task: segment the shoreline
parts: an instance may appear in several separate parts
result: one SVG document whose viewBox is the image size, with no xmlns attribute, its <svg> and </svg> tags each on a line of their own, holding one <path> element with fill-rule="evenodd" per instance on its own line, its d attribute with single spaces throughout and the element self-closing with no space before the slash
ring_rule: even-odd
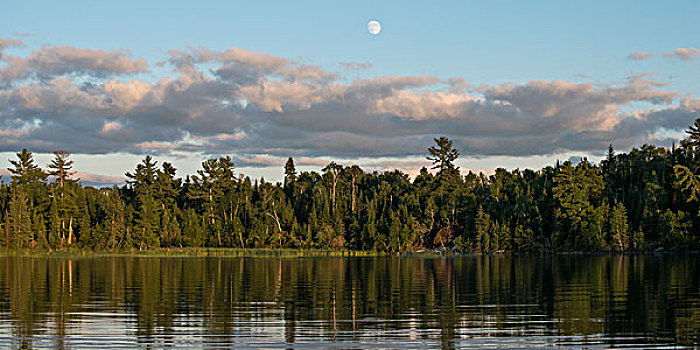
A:
<svg viewBox="0 0 700 350">
<path fill-rule="evenodd" d="M 55 250 L 51 251 L 33 250 L 0 250 L 0 257 L 14 256 L 19 257 L 94 258 L 132 257 L 139 258 L 280 258 L 286 259 L 301 258 L 361 258 L 365 257 L 418 258 L 428 258 L 506 256 L 536 257 L 549 255 L 554 256 L 604 256 L 665 255 L 691 255 L 700 254 L 698 250 L 631 252 L 595 251 L 530 252 L 508 252 L 490 253 L 454 252 L 444 253 L 428 251 L 416 252 L 398 252 L 392 253 L 368 251 L 340 251 L 308 249 L 278 249 L 256 248 L 247 249 L 233 248 L 162 248 L 142 251 L 135 250 L 105 251 L 77 250 Z"/>
</svg>

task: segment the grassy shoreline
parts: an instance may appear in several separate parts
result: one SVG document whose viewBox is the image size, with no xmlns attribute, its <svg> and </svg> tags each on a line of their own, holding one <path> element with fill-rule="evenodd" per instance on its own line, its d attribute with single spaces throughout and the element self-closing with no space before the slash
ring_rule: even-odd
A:
<svg viewBox="0 0 700 350">
<path fill-rule="evenodd" d="M 568 252 L 513 253 L 458 253 L 452 252 L 444 254 L 432 251 L 391 253 L 370 251 L 340 251 L 313 249 L 281 249 L 259 248 L 248 249 L 232 248 L 161 248 L 140 251 L 136 250 L 98 251 L 75 249 L 68 249 L 48 251 L 42 250 L 14 250 L 0 249 L 0 256 L 47 257 L 81 258 L 124 257 L 159 258 L 239 258 L 243 257 L 250 258 L 296 258 L 329 257 L 337 258 L 350 257 L 440 257 L 498 255 L 528 255 L 532 256 L 551 255 L 599 255 L 680 254 L 698 254 L 698 251 L 675 251 L 645 252 L 578 252 L 574 251 Z"/>
<path fill-rule="evenodd" d="M 414 255 L 440 255 L 435 253 L 408 253 L 392 254 L 368 251 L 336 251 L 309 249 L 280 249 L 258 248 L 251 249 L 229 248 L 160 248 L 140 251 L 135 250 L 101 251 L 70 249 L 48 251 L 44 250 L 0 250 L 0 256 L 54 257 L 84 257 L 88 258 L 101 257 L 172 257 L 176 258 L 180 257 L 203 258 L 209 257 L 230 258 L 244 257 L 257 258 L 289 258 L 312 257 L 369 257 L 392 256 L 409 254 Z"/>
</svg>

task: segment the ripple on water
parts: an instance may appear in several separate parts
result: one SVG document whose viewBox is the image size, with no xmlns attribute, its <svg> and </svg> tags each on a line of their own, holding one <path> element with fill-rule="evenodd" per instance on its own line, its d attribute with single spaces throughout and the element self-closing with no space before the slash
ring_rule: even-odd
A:
<svg viewBox="0 0 700 350">
<path fill-rule="evenodd" d="M 478 349 L 625 348 L 629 349 L 696 348 L 700 342 L 700 291 L 698 275 L 700 263 L 695 255 L 661 257 L 628 256 L 618 259 L 590 256 L 531 258 L 507 257 L 470 257 L 422 259 L 319 259 L 78 259 L 66 264 L 57 259 L 0 258 L 0 348 L 147 349 L 423 349 L 427 348 Z M 686 273 L 682 279 L 672 273 L 681 267 Z"/>
</svg>

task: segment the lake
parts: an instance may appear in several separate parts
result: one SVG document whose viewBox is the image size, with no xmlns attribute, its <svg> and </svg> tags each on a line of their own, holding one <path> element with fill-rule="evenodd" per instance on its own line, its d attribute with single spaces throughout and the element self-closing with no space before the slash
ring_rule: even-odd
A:
<svg viewBox="0 0 700 350">
<path fill-rule="evenodd" d="M 697 348 L 700 343 L 700 256 L 694 255 L 547 255 L 536 257 L 505 256 L 395 257 L 339 258 L 331 257 L 287 258 L 183 258 L 135 257 L 81 258 L 0 256 L 0 348 L 61 348 L 65 349 L 134 348 L 384 349 L 597 348 Z"/>
</svg>

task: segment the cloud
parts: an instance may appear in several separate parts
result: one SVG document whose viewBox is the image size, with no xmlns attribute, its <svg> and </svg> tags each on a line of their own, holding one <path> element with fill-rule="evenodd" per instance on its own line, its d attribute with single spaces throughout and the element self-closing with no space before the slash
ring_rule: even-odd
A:
<svg viewBox="0 0 700 350">
<path fill-rule="evenodd" d="M 667 52 L 663 54 L 664 57 L 675 58 L 686 61 L 688 61 L 700 58 L 700 50 L 696 48 L 678 48 L 671 52 Z"/>
<path fill-rule="evenodd" d="M 372 161 L 360 163 L 362 167 L 371 170 L 377 170 L 390 171 L 396 169 L 404 171 L 413 170 L 419 170 L 424 167 L 430 169 L 432 165 L 430 161 L 426 160 L 392 160 Z"/>
<path fill-rule="evenodd" d="M 0 68 L 0 82 L 5 84 L 22 79 L 35 78 L 41 80 L 46 80 L 67 75 L 86 75 L 96 77 L 106 77 L 121 74 L 131 74 L 144 72 L 148 66 L 144 59 L 133 60 L 129 58 L 129 52 L 122 50 L 116 50 L 106 51 L 98 49 L 80 48 L 65 45 L 57 46 L 48 45 L 34 51 L 28 57 L 8 56 L 1 56 L 2 60 L 6 61 L 8 67 Z M 0 52 L 4 47 L 17 46 L 22 44 L 20 40 L 0 39 Z"/>
<path fill-rule="evenodd" d="M 280 156 L 260 155 L 236 155 L 233 157 L 234 163 L 237 167 L 265 168 L 266 167 L 283 167 L 288 158 Z M 292 158 L 296 166 L 303 166 L 324 167 L 331 161 L 326 159 L 305 157 Z M 343 163 L 341 162 L 335 161 L 338 163 Z"/>
<path fill-rule="evenodd" d="M 371 69 L 373 65 L 369 62 L 342 62 L 338 64 L 341 68 L 347 71 L 367 71 Z"/>
<path fill-rule="evenodd" d="M 5 49 L 11 47 L 21 47 L 25 45 L 23 41 L 16 39 L 10 39 L 0 38 L 0 52 L 1 52 Z"/>
<path fill-rule="evenodd" d="M 126 178 L 119 176 L 114 176 L 92 173 L 88 172 L 76 171 L 70 178 L 74 180 L 78 180 L 82 183 L 91 186 L 102 187 L 122 184 L 125 182 Z M 0 177 L 7 180 L 10 180 L 12 175 L 8 170 L 3 168 L 4 169 L 0 169 Z M 49 177 L 49 181 L 53 181 L 53 177 Z"/>
<path fill-rule="evenodd" d="M 238 167 L 250 167 L 254 168 L 275 167 L 283 167 L 285 160 L 279 157 L 272 157 L 264 155 L 254 155 L 252 156 L 236 156 L 233 158 L 234 164 Z"/>
<path fill-rule="evenodd" d="M 662 56 L 668 58 L 679 59 L 685 61 L 689 61 L 694 60 L 700 58 L 700 49 L 689 47 L 691 48 L 678 48 L 672 51 L 662 53 Z M 656 56 L 656 54 L 647 52 L 640 51 L 636 51 L 628 55 L 628 59 L 633 60 L 645 60 Z"/>
<path fill-rule="evenodd" d="M 74 174 L 73 178 L 80 179 L 80 182 L 92 184 L 93 186 L 97 184 L 102 185 L 115 185 L 124 183 L 126 179 L 124 177 L 116 176 L 112 176 L 78 171 Z"/>
<path fill-rule="evenodd" d="M 11 35 L 13 36 L 29 38 L 34 37 L 35 35 L 31 33 L 19 32 L 12 32 Z"/>
<path fill-rule="evenodd" d="M 639 51 L 635 51 L 628 55 L 628 59 L 633 60 L 644 60 L 656 56 L 655 54 L 646 52 Z"/>
<path fill-rule="evenodd" d="M 104 91 L 112 100 L 112 104 L 124 109 L 127 110 L 136 105 L 152 90 L 152 84 L 136 80 L 131 80 L 123 82 L 113 79 L 103 85 Z"/>
<path fill-rule="evenodd" d="M 427 75 L 417 76 L 388 75 L 345 81 L 334 71 L 288 59 L 238 48 L 217 51 L 201 48 L 169 51 L 169 57 L 158 64 L 171 66 L 174 70 L 156 82 L 140 80 L 137 75 L 149 66 L 144 60 L 131 58 L 127 51 L 82 49 L 65 46 L 43 46 L 24 57 L 4 56 L 0 76 L 6 84 L 0 83 L 0 151 L 15 151 L 24 146 L 40 153 L 64 148 L 74 153 L 102 154 L 115 152 L 168 154 L 235 155 L 236 166 L 253 167 L 281 166 L 289 155 L 301 166 L 319 166 L 327 164 L 327 159 L 355 159 L 381 156 L 398 159 L 407 156 L 423 156 L 434 137 L 446 134 L 465 155 L 494 155 L 531 156 L 566 151 L 587 152 L 604 150 L 612 140 L 619 150 L 652 140 L 664 144 L 663 130 L 681 131 L 697 117 L 699 102 L 689 97 L 683 97 L 645 75 L 630 76 L 625 82 L 612 84 L 583 82 L 534 80 L 525 83 L 475 86 L 458 77 L 443 79 Z"/>
</svg>

